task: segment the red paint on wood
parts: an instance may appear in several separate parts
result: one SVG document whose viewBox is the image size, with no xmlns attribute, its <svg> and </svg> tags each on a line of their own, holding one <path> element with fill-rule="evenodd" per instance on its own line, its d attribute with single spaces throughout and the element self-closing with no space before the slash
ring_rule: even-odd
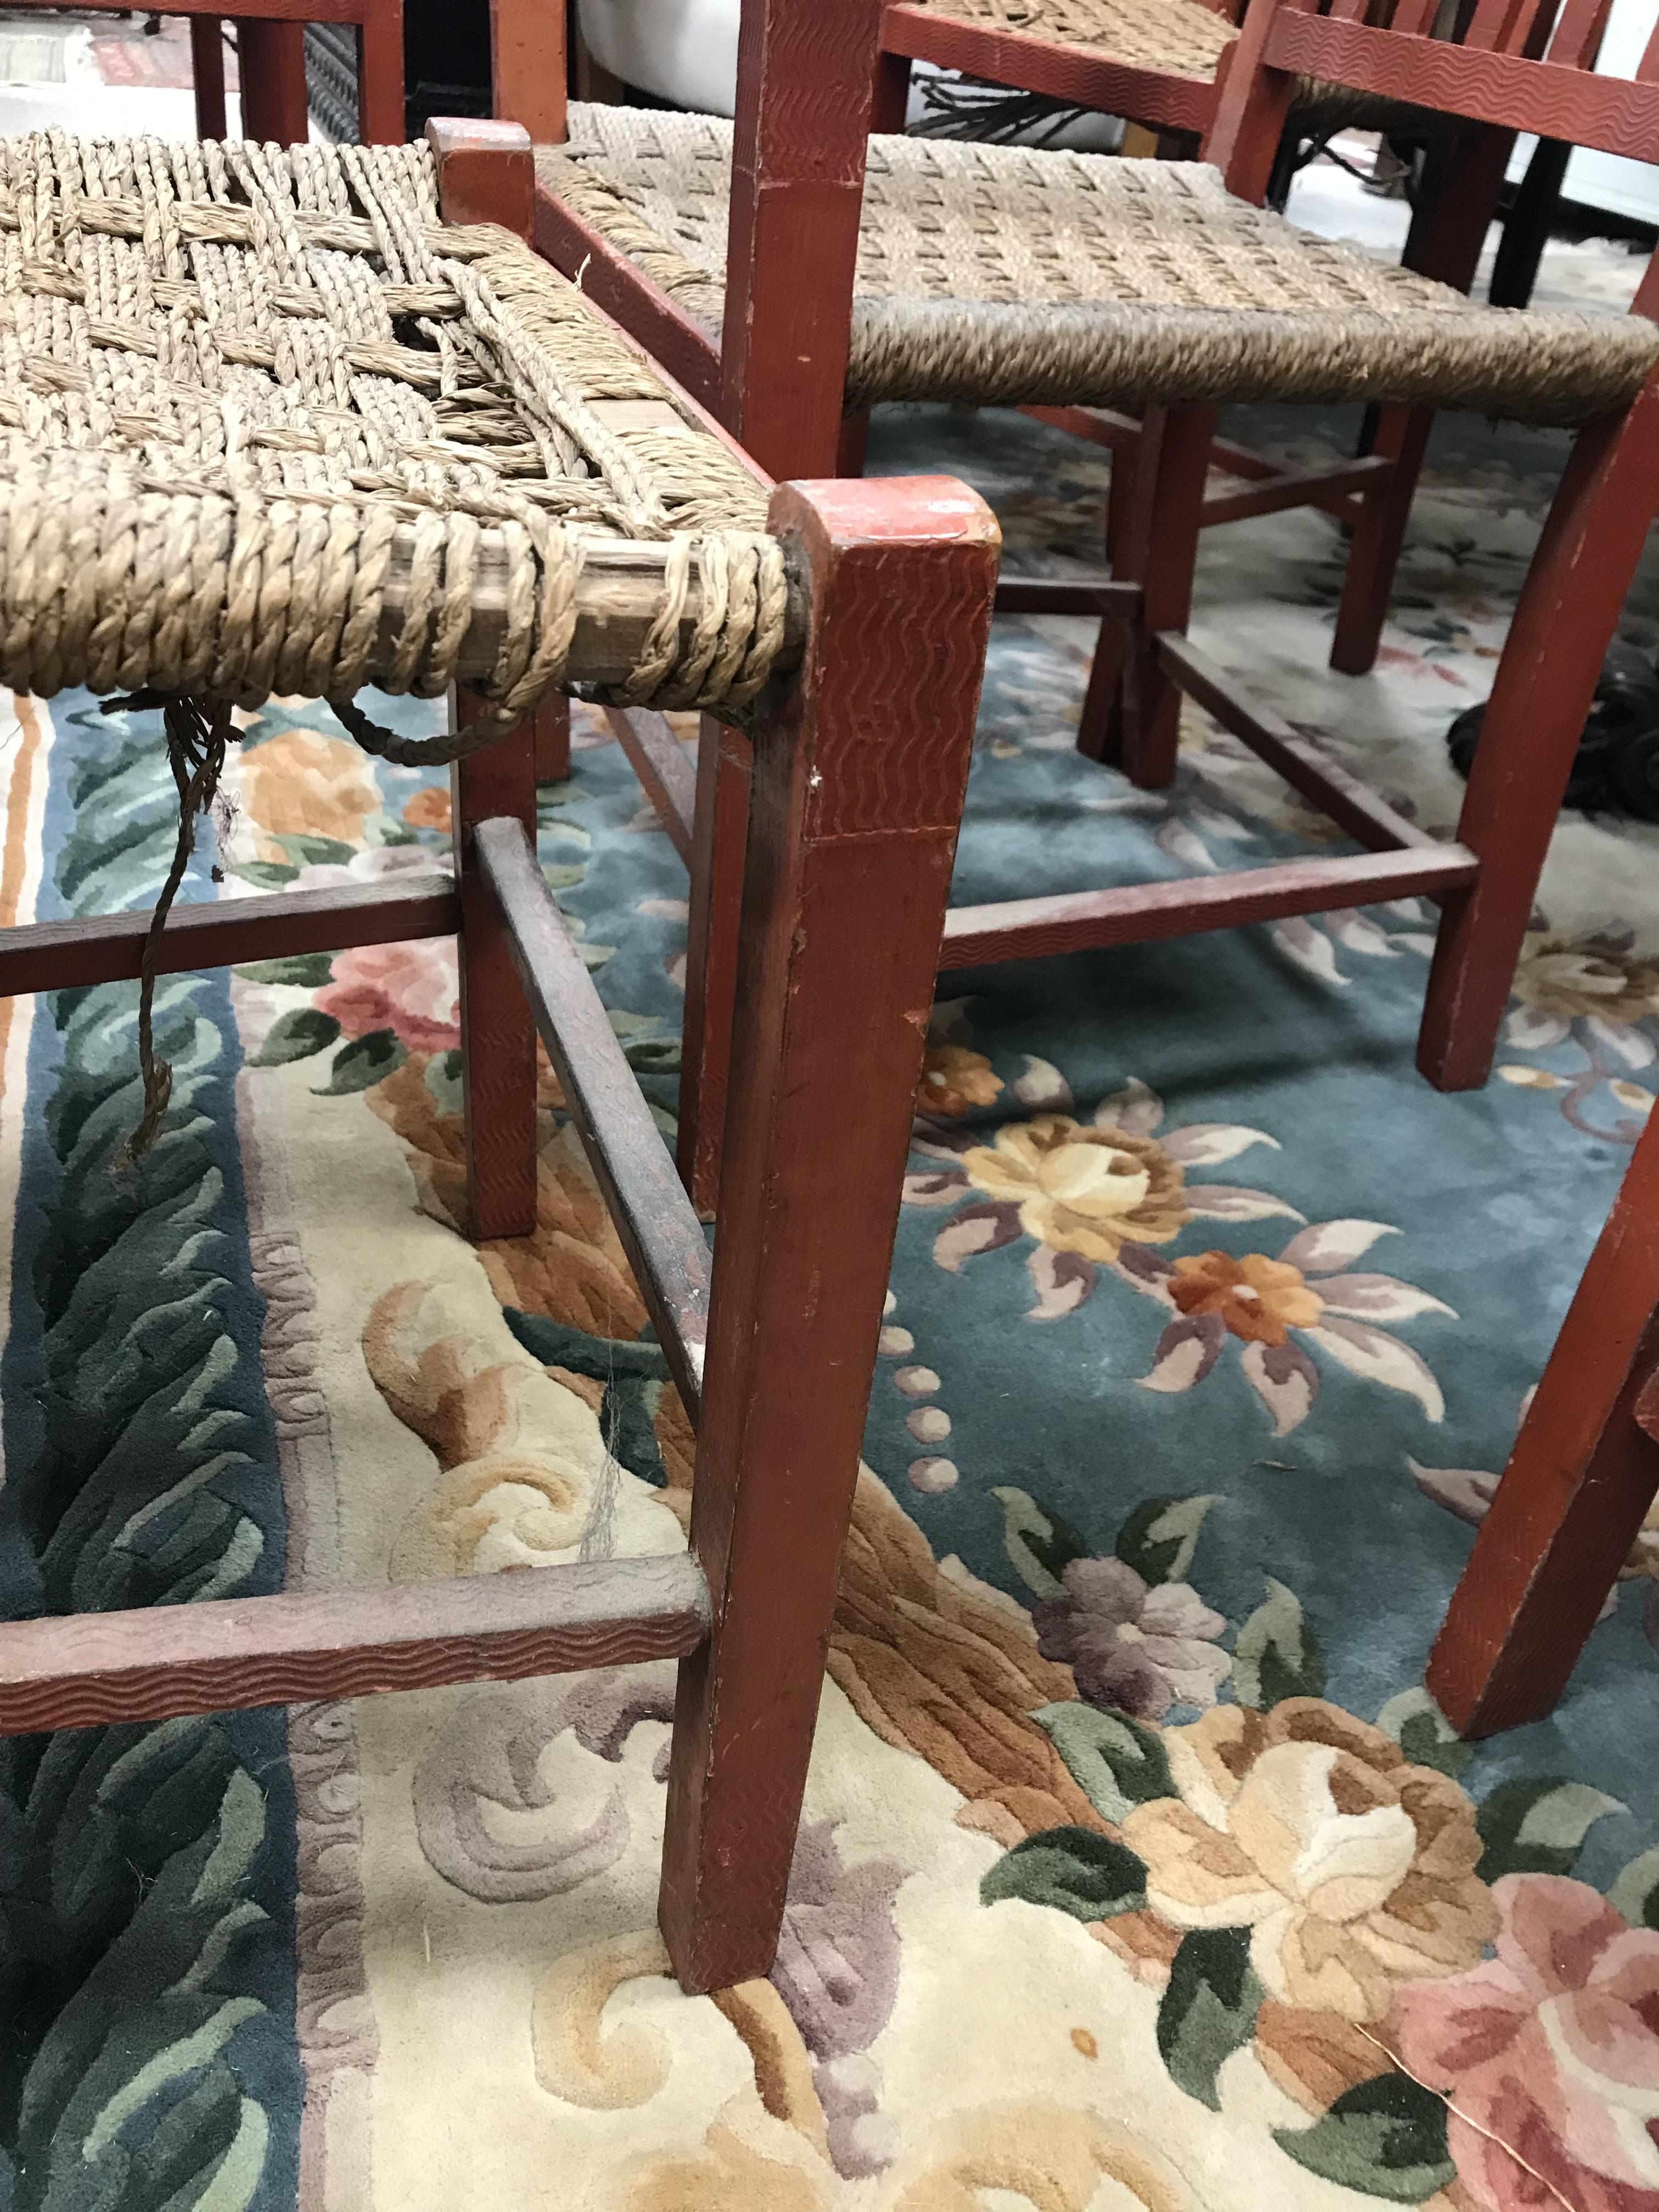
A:
<svg viewBox="0 0 1659 2212">
<path fill-rule="evenodd" d="M 494 222 L 529 241 L 533 234 L 534 165 L 530 137 L 520 124 L 491 119 L 433 118 L 426 125 L 426 137 L 436 163 L 440 203 L 445 220 L 452 223 Z"/>
<path fill-rule="evenodd" d="M 527 1235 L 537 1222 L 536 1039 L 533 1018 L 514 966 L 512 951 L 495 898 L 481 876 L 473 835 L 479 823 L 501 816 L 519 820 L 533 840 L 537 819 L 532 726 L 525 723 L 495 744 L 468 755 L 452 767 L 452 820 L 461 914 L 459 951 L 462 1066 L 468 1187 L 468 1233 L 478 1240 Z M 465 726 L 491 711 L 474 694 L 460 690 L 452 696 L 452 711 Z"/>
<path fill-rule="evenodd" d="M 714 1622 L 705 1650 L 682 1663 L 670 1786 L 660 1917 L 677 1972 L 688 1990 L 713 1989 L 766 1972 L 776 1943 L 856 1473 L 983 662 L 998 546 L 996 522 L 974 495 L 940 479 L 783 485 L 773 497 L 772 527 L 795 536 L 808 561 L 814 614 L 805 665 L 789 697 L 757 726 L 727 1133 L 690 1540 L 709 1583 Z M 837 1203 L 824 1205 L 823 1162 L 836 1160 Z M 859 1069 L 859 1112 L 845 1110 L 847 1070 Z"/>
<path fill-rule="evenodd" d="M 1216 81 L 1141 69 L 1090 49 L 995 27 L 962 21 L 898 0 L 882 13 L 882 45 L 886 51 L 999 83 L 1037 92 L 1150 125 L 1201 135 L 1209 125 L 1216 103 Z"/>
<path fill-rule="evenodd" d="M 218 140 L 226 137 L 227 119 L 222 20 L 217 16 L 196 15 L 190 18 L 189 27 L 197 131 L 199 138 Z"/>
<path fill-rule="evenodd" d="M 873 101 L 880 0 L 843 0 L 836 7 L 799 7 L 787 0 L 762 0 L 742 11 L 722 344 L 722 418 L 772 476 L 831 477 L 837 466 L 866 153 Z"/>
<path fill-rule="evenodd" d="M 681 1176 L 702 1218 L 714 1220 L 717 1210 L 735 994 L 752 754 L 747 739 L 707 714 L 702 720 L 696 773 L 687 945 L 686 989 L 678 1114 L 678 1158 Z"/>
<path fill-rule="evenodd" d="M 154 963 L 157 973 L 184 972 L 288 956 L 452 934 L 459 927 L 459 903 L 451 879 L 434 871 L 430 875 L 402 876 L 371 884 L 176 905 L 170 909 Z M 151 912 L 141 911 L 0 929 L 0 998 L 139 977 Z"/>
<path fill-rule="evenodd" d="M 1580 432 L 1526 579 L 1499 663 L 1460 819 L 1458 837 L 1483 860 L 1479 881 L 1447 905 L 1432 963 L 1419 1052 L 1421 1070 L 1443 1089 L 1477 1088 L 1486 1079 L 1543 863 L 1603 658 L 1659 500 L 1659 377 L 1651 379 L 1626 415 Z"/>
<path fill-rule="evenodd" d="M 1426 1682 L 1459 1733 L 1477 1736 L 1545 1716 L 1555 1704 L 1659 1488 L 1659 1444 L 1637 1418 L 1659 1358 L 1659 1116 L 1654 1117 L 1638 1144 L 1621 1189 L 1573 1301 L 1429 1659 Z"/>
<path fill-rule="evenodd" d="M 240 15 L 236 18 L 239 71 L 244 135 L 250 139 L 289 145 L 307 142 L 309 124 L 304 66 L 303 25 L 308 15 L 278 20 Z"/>
<path fill-rule="evenodd" d="M 562 0 L 489 0 L 493 108 L 495 116 L 522 125 L 537 143 L 559 143 L 567 137 L 566 10 Z"/>
<path fill-rule="evenodd" d="M 42 1619 L 0 1626 L 0 1736 L 487 1680 L 506 1680 L 685 1655 L 707 1634 L 708 1589 L 694 1562 L 683 1555 L 557 1566 L 343 1592 L 301 1593 Z"/>
<path fill-rule="evenodd" d="M 403 144 L 407 136 L 404 98 L 403 0 L 371 0 L 357 31 L 359 136 L 363 143 Z"/>
<path fill-rule="evenodd" d="M 1644 161 L 1659 159 L 1659 85 L 1627 82 L 1511 54 L 1477 52 L 1443 40 L 1408 39 L 1364 25 L 1336 23 L 1281 5 L 1267 40 L 1267 59 L 1276 70 L 1304 70 L 1391 99 L 1407 100 L 1449 113 Z"/>
<path fill-rule="evenodd" d="M 948 916 L 939 963 L 942 972 L 997 962 L 1158 940 L 1421 893 L 1438 897 L 1474 878 L 1478 863 L 1457 845 L 1436 848 L 1285 863 L 1254 870 L 952 909 Z"/>
</svg>

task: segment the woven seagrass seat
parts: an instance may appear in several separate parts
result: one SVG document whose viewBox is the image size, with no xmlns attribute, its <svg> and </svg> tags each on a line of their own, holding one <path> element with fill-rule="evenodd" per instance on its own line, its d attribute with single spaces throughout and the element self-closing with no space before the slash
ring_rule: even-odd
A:
<svg viewBox="0 0 1659 2212">
<path fill-rule="evenodd" d="M 1659 330 L 1642 319 L 1492 310 L 1447 287 L 1306 232 L 1230 194 L 1212 167 L 878 137 L 870 140 L 846 397 L 849 409 L 897 398 L 993 404 L 1287 400 L 1425 401 L 1558 423 L 1595 419 L 1628 400 L 1659 356 Z M 567 144 L 537 150 L 539 179 L 713 336 L 721 319 L 732 129 L 717 118 L 574 106 Z"/>
<path fill-rule="evenodd" d="M 980 30 L 1005 33 L 1080 50 L 1092 58 L 1162 75 L 1212 84 L 1223 54 L 1237 38 L 1237 26 L 1198 0 L 911 0 L 927 14 Z M 1298 79 L 1290 128 L 1299 136 L 1321 138 L 1346 128 L 1376 130 L 1404 136 L 1443 133 L 1447 118 L 1434 112 L 1305 76 Z"/>
<path fill-rule="evenodd" d="M 760 483 L 573 289 L 505 228 L 441 222 L 428 148 L 76 142 L 54 132 L 0 143 L 0 674 L 15 688 L 180 694 L 252 707 L 275 691 L 347 701 L 362 684 L 434 696 L 459 675 L 495 703 L 497 725 L 519 720 L 550 690 L 584 684 L 628 700 L 739 705 L 755 695 L 786 647 L 787 592 Z M 594 586 L 629 562 L 647 571 L 646 620 L 610 620 Z"/>
</svg>

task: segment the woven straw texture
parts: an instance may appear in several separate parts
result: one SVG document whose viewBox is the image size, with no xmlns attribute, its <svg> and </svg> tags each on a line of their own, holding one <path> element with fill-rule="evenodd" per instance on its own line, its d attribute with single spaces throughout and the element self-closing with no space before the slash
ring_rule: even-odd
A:
<svg viewBox="0 0 1659 2212">
<path fill-rule="evenodd" d="M 480 689 L 514 718 L 549 689 L 581 680 L 571 657 L 580 570 L 602 540 L 667 540 L 662 602 L 627 696 L 739 702 L 763 682 L 782 638 L 782 556 L 764 532 L 764 495 L 720 441 L 691 422 L 632 430 L 608 427 L 602 402 L 665 399 L 664 386 L 564 283 L 505 230 L 441 225 L 428 149 L 77 142 L 54 132 L 0 143 L 0 673 L 18 690 L 159 690 L 253 705 L 273 692 L 348 698 L 364 682 L 433 696 L 451 680 L 483 564 L 507 580 L 500 658 Z M 386 612 L 386 579 L 402 558 L 402 612 Z"/>
<path fill-rule="evenodd" d="M 1389 399 L 1477 408 L 1523 420 L 1576 423 L 1609 412 L 1628 399 L 1659 356 L 1659 329 L 1644 319 L 1492 310 L 1438 284 L 1305 232 L 1230 196 L 1212 167 L 879 137 L 870 142 L 847 394 L 849 408 L 895 398 L 989 404 Z M 713 335 L 721 314 L 732 126 L 714 118 L 574 105 L 568 145 L 537 153 L 542 179 Z"/>
<path fill-rule="evenodd" d="M 912 0 L 933 14 L 975 27 L 1077 47 L 1100 59 L 1158 74 L 1209 82 L 1214 79 L 1223 52 L 1237 36 L 1237 26 L 1197 0 Z M 1318 137 L 1347 127 L 1438 135 L 1449 126 L 1443 116 L 1318 79 L 1299 78 L 1290 127 L 1296 134 Z"/>
</svg>

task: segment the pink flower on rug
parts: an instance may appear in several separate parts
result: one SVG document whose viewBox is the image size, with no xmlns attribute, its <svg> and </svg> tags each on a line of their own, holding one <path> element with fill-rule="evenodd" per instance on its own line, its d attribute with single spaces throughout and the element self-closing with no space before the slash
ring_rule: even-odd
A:
<svg viewBox="0 0 1659 2212">
<path fill-rule="evenodd" d="M 1597 1891 L 1563 1876 L 1532 1875 L 1502 1877 L 1492 1892 L 1502 1916 L 1494 1958 L 1459 1976 L 1396 1985 L 1393 2043 L 1403 2064 L 1449 2099 L 1449 2146 L 1463 2186 L 1483 2212 L 1543 2212 L 1565 2203 L 1578 2212 L 1653 2212 L 1659 2204 L 1659 1931 L 1632 1929 Z"/>
<path fill-rule="evenodd" d="M 455 1047 L 459 1043 L 459 981 L 453 944 L 447 939 L 362 946 L 335 956 L 331 982 L 316 995 L 315 1007 L 338 1021 L 345 1035 L 355 1037 L 389 1028 L 411 1050 L 434 1052 Z"/>
</svg>

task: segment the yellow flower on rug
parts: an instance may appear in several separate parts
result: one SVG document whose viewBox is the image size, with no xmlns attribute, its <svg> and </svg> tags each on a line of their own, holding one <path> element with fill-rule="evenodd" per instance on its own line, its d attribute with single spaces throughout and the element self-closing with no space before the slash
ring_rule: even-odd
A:
<svg viewBox="0 0 1659 2212">
<path fill-rule="evenodd" d="M 1085 1127 L 1066 1115 L 1046 1115 L 999 1130 L 993 1146 L 975 1148 L 963 1154 L 960 1166 L 972 1185 L 988 1197 L 1017 1206 L 1023 1231 L 1050 1248 L 1109 1264 L 1127 1242 L 1159 1244 L 1170 1241 L 1191 1217 L 1183 1193 L 1184 1170 L 1154 1139 L 1117 1127 Z"/>
</svg>

